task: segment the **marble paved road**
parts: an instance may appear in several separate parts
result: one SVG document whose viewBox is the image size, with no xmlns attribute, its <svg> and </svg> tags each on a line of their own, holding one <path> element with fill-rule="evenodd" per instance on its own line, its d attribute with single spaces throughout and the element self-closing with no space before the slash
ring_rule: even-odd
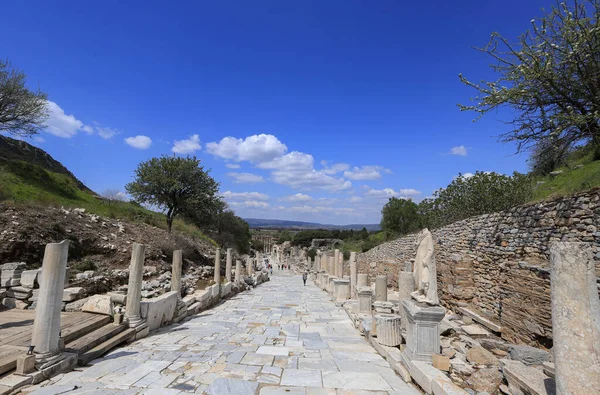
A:
<svg viewBox="0 0 600 395">
<path fill-rule="evenodd" d="M 182 324 L 172 325 L 92 362 L 91 366 L 59 376 L 32 391 L 31 395 L 60 394 L 126 394 L 165 395 L 194 393 L 215 395 L 334 394 L 419 394 L 420 392 L 404 383 L 353 326 L 345 312 L 330 300 L 329 295 L 310 283 L 303 287 L 300 276 L 277 271 L 272 280 L 251 291 L 240 294 Z"/>
</svg>

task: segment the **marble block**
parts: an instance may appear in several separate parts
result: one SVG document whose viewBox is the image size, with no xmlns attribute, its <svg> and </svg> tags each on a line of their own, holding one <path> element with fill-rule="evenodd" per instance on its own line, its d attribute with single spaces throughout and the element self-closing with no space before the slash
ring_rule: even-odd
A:
<svg viewBox="0 0 600 395">
<path fill-rule="evenodd" d="M 432 354 L 439 353 L 440 347 L 439 325 L 445 315 L 446 309 L 440 306 L 430 306 L 424 303 L 420 303 L 410 299 L 405 299 L 401 302 L 406 315 L 407 320 L 406 327 L 406 346 L 403 352 L 403 356 L 407 362 L 415 360 L 418 361 L 432 362 Z"/>
</svg>

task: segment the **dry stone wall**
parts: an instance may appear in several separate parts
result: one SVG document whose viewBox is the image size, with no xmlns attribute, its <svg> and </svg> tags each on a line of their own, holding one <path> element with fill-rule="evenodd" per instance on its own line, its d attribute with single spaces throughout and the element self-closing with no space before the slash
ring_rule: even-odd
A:
<svg viewBox="0 0 600 395">
<path fill-rule="evenodd" d="M 479 311 L 503 327 L 502 337 L 507 340 L 551 347 L 552 341 L 551 303 L 550 298 L 549 245 L 552 241 L 588 242 L 593 249 L 597 276 L 600 272 L 600 188 L 582 193 L 524 205 L 502 212 L 469 218 L 432 231 L 436 245 L 439 296 L 444 305 L 454 310 L 464 305 Z M 405 262 L 415 257 L 415 235 L 410 235 L 381 245 L 358 256 L 359 273 L 369 273 L 371 283 L 377 274 L 388 274 L 390 286 L 397 287 L 398 272 Z"/>
</svg>

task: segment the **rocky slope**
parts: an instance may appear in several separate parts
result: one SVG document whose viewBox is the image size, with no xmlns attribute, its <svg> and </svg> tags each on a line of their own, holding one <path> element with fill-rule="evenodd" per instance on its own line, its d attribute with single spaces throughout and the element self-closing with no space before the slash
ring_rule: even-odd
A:
<svg viewBox="0 0 600 395">
<path fill-rule="evenodd" d="M 142 223 L 134 223 L 87 213 L 82 209 L 69 209 L 49 207 L 23 206 L 14 206 L 0 202 L 0 264 L 11 262 L 25 262 L 28 270 L 41 267 L 45 244 L 70 239 L 69 258 L 73 285 L 84 286 L 88 295 L 115 289 L 127 282 L 131 248 L 132 243 L 136 242 L 146 244 L 146 279 L 148 283 L 145 287 L 146 291 L 161 290 L 168 286 L 172 250 L 182 249 L 184 258 L 184 273 L 193 274 L 187 285 L 191 288 L 195 288 L 199 279 L 209 277 L 214 265 L 214 246 L 205 240 L 198 240 L 176 233 L 168 234 L 165 230 Z M 77 274 L 88 271 L 87 275 Z"/>
</svg>

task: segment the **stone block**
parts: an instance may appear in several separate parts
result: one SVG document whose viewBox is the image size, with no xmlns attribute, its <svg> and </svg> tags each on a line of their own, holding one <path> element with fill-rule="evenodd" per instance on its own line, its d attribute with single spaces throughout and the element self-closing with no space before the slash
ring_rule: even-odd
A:
<svg viewBox="0 0 600 395">
<path fill-rule="evenodd" d="M 430 362 L 432 354 L 440 352 L 440 345 L 439 324 L 445 315 L 445 308 L 438 306 L 428 306 L 410 299 L 404 299 L 401 303 L 405 311 L 407 319 L 406 332 L 406 346 L 404 350 L 404 354 L 409 362 L 414 360 Z"/>
<path fill-rule="evenodd" d="M 431 385 L 432 389 L 432 393 L 435 395 L 468 395 L 470 394 L 449 380 L 445 379 L 437 378 L 432 381 Z"/>
<path fill-rule="evenodd" d="M 106 315 L 112 316 L 114 314 L 113 307 L 111 300 L 109 295 L 93 295 L 85 302 L 81 308 L 81 311 Z"/>
<path fill-rule="evenodd" d="M 22 272 L 21 275 L 20 281 L 22 286 L 30 288 L 35 288 L 39 286 L 38 279 L 40 272 L 41 274 L 41 269 L 37 269 L 35 270 L 27 270 Z"/>
<path fill-rule="evenodd" d="M 501 367 L 510 389 L 511 393 L 524 393 L 532 395 L 552 395 L 556 394 L 556 385 L 555 380 L 548 377 L 540 370 L 526 365 L 519 361 L 501 360 Z"/>
<path fill-rule="evenodd" d="M 17 358 L 16 374 L 23 375 L 33 372 L 35 369 L 35 356 L 33 355 L 24 355 Z"/>
<path fill-rule="evenodd" d="M 23 309 L 27 309 L 30 305 L 29 301 L 18 300 L 18 299 L 6 297 L 2 301 L 2 305 L 8 308 Z"/>
<path fill-rule="evenodd" d="M 509 350 L 509 354 L 512 360 L 520 361 L 528 365 L 541 365 L 542 363 L 550 361 L 550 353 L 544 350 L 538 349 L 539 348 L 523 345 L 512 345 Z"/>
<path fill-rule="evenodd" d="M 189 307 L 194 304 L 196 303 L 196 297 L 193 295 L 188 295 L 183 298 L 183 301 L 187 307 Z"/>
<path fill-rule="evenodd" d="M 84 288 L 80 287 L 74 287 L 70 288 L 67 288 L 63 290 L 63 296 L 62 301 L 67 303 L 72 302 L 79 299 L 83 297 L 85 292 Z"/>
<path fill-rule="evenodd" d="M 450 369 L 450 360 L 447 356 L 439 354 L 433 354 L 432 357 L 432 362 L 434 367 L 440 370 L 445 371 L 449 371 Z"/>
<path fill-rule="evenodd" d="M 495 332 L 502 332 L 502 327 L 498 324 L 494 322 L 480 314 L 465 307 L 460 307 L 459 310 L 463 315 L 469 317 L 473 320 L 477 322 L 487 328 Z"/>
<path fill-rule="evenodd" d="M 146 319 L 148 326 L 151 331 L 168 324 L 173 321 L 177 305 L 177 292 L 172 291 L 150 300 L 142 300 L 140 307 L 141 315 L 142 319 Z"/>
<path fill-rule="evenodd" d="M 431 365 L 423 361 L 411 361 L 409 364 L 409 368 L 410 374 L 415 382 L 428 394 L 433 394 L 432 384 L 434 380 L 440 380 L 450 382 L 450 379 L 441 371 L 435 368 Z"/>
<path fill-rule="evenodd" d="M 469 349 L 466 354 L 466 359 L 470 362 L 476 365 L 482 365 L 499 366 L 499 360 L 491 352 L 480 346 L 478 347 L 474 347 Z"/>
<path fill-rule="evenodd" d="M 124 293 L 112 292 L 108 292 L 107 295 L 110 296 L 112 304 L 117 304 L 125 306 L 127 303 L 127 295 Z"/>
<path fill-rule="evenodd" d="M 26 263 L 22 262 L 13 262 L 9 263 L 6 263 L 0 266 L 0 267 L 2 271 L 7 270 L 15 270 L 22 271 L 25 269 L 26 265 Z"/>
<path fill-rule="evenodd" d="M 223 284 L 221 288 L 221 298 L 223 298 L 230 295 L 232 291 L 232 283 L 230 282 L 226 282 L 228 283 Z"/>
<path fill-rule="evenodd" d="M 21 300 L 29 299 L 33 294 L 32 290 L 29 288 L 19 286 L 15 286 L 7 290 L 6 296 L 10 298 L 13 298 Z"/>
</svg>

